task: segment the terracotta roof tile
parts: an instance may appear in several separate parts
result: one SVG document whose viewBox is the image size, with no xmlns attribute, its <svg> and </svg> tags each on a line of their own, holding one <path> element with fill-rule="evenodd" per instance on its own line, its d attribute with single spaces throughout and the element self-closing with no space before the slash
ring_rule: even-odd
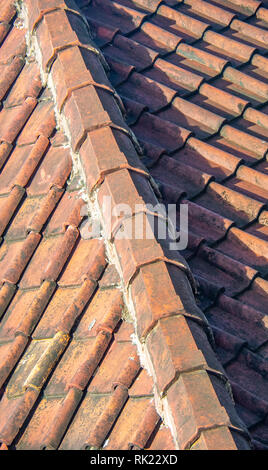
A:
<svg viewBox="0 0 268 470">
<path fill-rule="evenodd" d="M 84 15 L 73 1 L 25 1 L 26 11 L 15 10 L 12 1 L 0 6 L 0 16 L 5 23 L 0 53 L 2 109 L 0 113 L 1 134 L 0 161 L 1 246 L 0 335 L 1 360 L 0 443 L 2 448 L 23 449 L 248 449 L 251 436 L 256 448 L 265 446 L 267 406 L 265 393 L 267 365 L 265 357 L 266 338 L 264 306 L 267 302 L 265 251 L 266 203 L 266 140 L 267 62 L 264 54 L 266 43 L 266 11 L 261 2 L 233 0 L 167 2 L 140 0 L 78 2 Z M 117 233 L 128 230 L 133 222 L 150 221 L 158 216 L 146 209 L 146 203 L 157 204 L 161 189 L 164 203 L 184 201 L 189 207 L 189 244 L 184 253 L 190 265 L 152 230 L 151 240 L 116 238 Z M 111 226 L 101 206 L 105 196 L 111 196 L 112 210 L 120 203 L 129 204 L 130 214 L 114 213 Z M 96 235 L 91 229 L 97 221 L 103 229 Z M 231 399 L 229 380 L 233 388 L 236 410 Z M 163 405 L 159 416 L 154 401 Z M 88 34 L 92 32 L 100 52 Z"/>
<path fill-rule="evenodd" d="M 30 232 L 24 240 L 7 243 L 2 244 L 1 249 L 1 283 L 8 282 L 14 284 L 18 282 L 26 266 L 39 242 L 41 237 L 40 234 L 34 232 Z"/>
<path fill-rule="evenodd" d="M 24 66 L 13 86 L 5 101 L 5 107 L 17 106 L 23 102 L 27 97 L 37 98 L 41 90 L 42 86 L 39 69 L 36 63 L 32 62 Z"/>
<path fill-rule="evenodd" d="M 100 1 L 97 1 L 95 6 L 89 6 L 85 12 L 86 17 L 91 23 L 91 18 L 93 15 L 93 20 L 103 25 L 107 24 L 111 27 L 118 29 L 124 33 L 129 33 L 133 31 L 139 27 L 146 16 L 146 13 L 139 10 L 139 6 L 137 10 L 123 5 L 118 2 L 112 1 L 112 3 L 105 0 L 104 2 Z M 133 6 L 133 1 L 129 4 Z M 149 13 L 147 10 L 147 14 Z"/>
<path fill-rule="evenodd" d="M 24 145 L 28 144 L 35 143 L 38 137 L 42 135 L 44 137 L 50 137 L 56 125 L 55 120 L 53 106 L 52 102 L 39 100 L 40 101 L 34 112 L 24 128 L 17 141 L 18 145 Z"/>
<path fill-rule="evenodd" d="M 9 23 L 15 15 L 16 13 L 16 9 L 12 0 L 10 1 L 8 1 L 2 0 L 0 5 L 1 9 L 0 21 L 5 23 Z"/>
<path fill-rule="evenodd" d="M 5 166 L 0 176 L 1 192 L 3 193 L 7 193 L 15 186 L 25 187 L 33 174 L 35 169 L 43 156 L 48 146 L 49 142 L 47 138 L 40 136 L 36 143 L 22 147 L 16 146 Z"/>
</svg>

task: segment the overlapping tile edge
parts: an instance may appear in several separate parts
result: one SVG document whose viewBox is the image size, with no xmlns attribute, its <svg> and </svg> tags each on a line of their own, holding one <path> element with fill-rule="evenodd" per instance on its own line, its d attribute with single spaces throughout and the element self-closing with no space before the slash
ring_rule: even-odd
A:
<svg viewBox="0 0 268 470">
<path fill-rule="evenodd" d="M 196 305 L 189 279 L 193 280 L 185 260 L 169 252 L 155 238 L 148 243 L 144 241 L 113 241 L 112 237 L 106 246 L 110 259 L 115 261 L 125 286 L 125 300 L 136 322 L 137 345 L 142 363 L 154 377 L 156 388 L 156 405 L 160 414 L 169 425 L 177 448 L 186 449 L 198 444 L 201 448 L 214 449 L 220 442 L 221 448 L 228 449 L 239 447 L 232 436 L 240 436 L 245 446 L 249 436 L 235 412 L 229 395 L 223 407 L 216 393 L 213 380 L 229 386 L 221 367 L 211 367 L 206 355 L 212 355 L 208 339 L 204 339 L 203 348 L 198 348 L 194 336 L 194 327 L 209 334 L 209 328 L 204 316 Z M 92 51 L 92 71 L 85 66 L 79 47 L 85 47 L 73 37 L 73 31 L 66 15 L 70 10 L 85 25 L 83 18 L 75 5 L 69 2 L 53 1 L 41 2 L 25 1 L 22 5 L 23 16 L 29 20 L 29 44 L 34 47 L 40 64 L 44 82 L 52 89 L 57 106 L 57 116 L 69 136 L 75 164 L 85 176 L 87 183 L 90 209 L 102 219 L 105 228 L 106 221 L 100 209 L 100 202 L 105 194 L 112 196 L 113 204 L 128 203 L 133 208 L 135 202 L 144 203 L 143 217 L 148 217 L 145 206 L 146 202 L 157 202 L 149 179 L 137 156 L 134 146 L 136 142 L 126 125 L 118 106 L 118 101 L 112 88 L 108 86 L 100 59 L 101 55 L 88 37 L 88 49 Z M 129 154 L 121 152 L 116 137 L 121 133 L 129 139 Z M 53 20 L 54 13 L 62 16 L 62 22 L 66 27 L 59 38 Z M 178 278 L 180 286 L 178 296 L 172 282 L 173 274 Z M 195 433 L 187 428 L 187 418 L 194 422 Z M 69 67 L 79 63 L 78 73 L 74 74 Z M 126 219 L 118 218 L 116 227 L 126 223 Z M 68 63 L 64 52 L 69 51 L 72 63 Z M 132 212 L 132 218 L 140 217 L 140 213 Z M 117 194 L 117 185 L 124 194 Z M 210 438 L 213 430 L 216 441 Z M 105 108 L 101 99 L 107 99 Z M 214 357 L 211 362 L 218 364 Z M 92 106 L 92 113 L 87 113 Z M 96 75 L 100 77 L 99 84 Z M 100 98 L 98 89 L 102 94 Z"/>
</svg>

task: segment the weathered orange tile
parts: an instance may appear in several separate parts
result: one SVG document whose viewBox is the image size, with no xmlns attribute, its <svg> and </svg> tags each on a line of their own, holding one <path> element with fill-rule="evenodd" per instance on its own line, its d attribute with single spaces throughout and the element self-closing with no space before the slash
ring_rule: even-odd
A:
<svg viewBox="0 0 268 470">
<path fill-rule="evenodd" d="M 144 338 L 159 319 L 174 314 L 179 313 L 184 311 L 184 306 L 181 298 L 177 296 L 169 275 L 166 265 L 162 262 L 157 262 L 141 268 L 138 273 L 132 284 L 132 295 L 137 317 L 137 326 L 139 336 Z M 184 282 L 186 290 L 187 288 L 187 278 Z M 159 285 L 162 285 L 161 289 L 159 289 Z"/>
<path fill-rule="evenodd" d="M 219 109 L 219 113 L 223 110 L 224 113 L 225 109 L 228 113 L 232 113 L 233 116 L 237 116 L 241 115 L 248 103 L 249 102 L 232 94 L 212 86 L 206 83 L 201 85 L 200 90 L 201 95 L 207 97 L 207 105 L 215 106 Z"/>
<path fill-rule="evenodd" d="M 3 140 L 10 144 L 12 144 L 23 127 L 25 123 L 35 107 L 37 103 L 35 98 L 28 97 L 23 103 L 17 107 L 13 108 L 4 108 L 0 114 L 0 120 L 1 130 L 0 134 L 1 140 Z"/>
<path fill-rule="evenodd" d="M 84 216 L 84 212 L 83 207 L 86 205 L 78 191 L 70 192 L 66 191 L 63 196 L 54 213 L 50 220 L 45 232 L 46 236 L 54 235 L 60 233 L 64 233 L 69 224 L 78 227 L 81 221 Z"/>
<path fill-rule="evenodd" d="M 32 198 L 26 198 L 25 200 L 19 209 L 8 230 L 6 234 L 6 240 L 14 240 L 24 238 L 27 236 L 29 224 L 33 216 L 33 213 L 39 210 L 43 200 L 43 197 L 36 197 Z"/>
<path fill-rule="evenodd" d="M 7 143 L 8 142 L 1 142 L 0 145 L 0 170 L 6 161 L 11 151 L 12 147 L 12 145 Z"/>
<path fill-rule="evenodd" d="M 197 39 L 201 37 L 208 26 L 207 24 L 191 17 L 192 16 L 187 16 L 165 5 L 161 5 L 156 14 L 163 16 L 166 22 L 167 18 L 171 24 L 172 31 L 177 32 L 177 35 L 181 33 L 187 36 L 193 37 Z"/>
<path fill-rule="evenodd" d="M 1 422 L 0 429 L 0 433 L 4 427 L 8 422 L 10 417 L 17 407 L 21 400 L 21 396 L 19 396 L 14 399 L 10 399 L 7 395 L 8 394 L 4 394 L 0 402 L 0 412 L 2 417 Z M 5 441 L 1 439 L 1 442 Z"/>
<path fill-rule="evenodd" d="M 259 8 L 256 13 L 256 17 L 265 21 L 266 22 L 268 22 L 268 13 L 266 8 Z"/>
<path fill-rule="evenodd" d="M 16 13 L 16 9 L 13 0 L 7 0 L 9 1 L 3 0 L 1 0 L 0 5 L 1 14 L 0 17 L 0 21 L 3 22 L 9 23 L 15 15 Z"/>
<path fill-rule="evenodd" d="M 33 389 L 41 391 L 41 390 L 52 370 L 53 370 L 65 349 L 69 341 L 70 337 L 62 332 L 58 332 L 47 342 L 47 346 L 41 356 L 37 360 L 34 366 L 27 377 L 23 384 L 23 389 Z"/>
<path fill-rule="evenodd" d="M 8 283 L 4 283 L 0 290 L 0 318 L 1 318 L 5 311 L 5 310 L 7 307 L 14 294 L 15 294 L 16 288 L 14 285 Z"/>
<path fill-rule="evenodd" d="M 200 438 L 192 445 L 191 450 L 207 450 L 211 449 L 220 450 L 235 450 L 236 446 L 231 434 L 226 426 L 222 428 L 220 428 L 213 430 L 209 430 L 202 432 Z"/>
<path fill-rule="evenodd" d="M 82 391 L 75 389 L 70 389 L 65 398 L 58 406 L 57 413 L 53 420 L 49 430 L 45 438 L 45 444 L 47 450 L 53 450 L 57 449 L 60 443 L 62 438 L 65 433 L 72 418 L 82 397 Z"/>
<path fill-rule="evenodd" d="M 0 234 L 2 235 L 5 230 L 6 229 L 9 222 L 16 210 L 25 192 L 24 189 L 18 186 L 15 186 L 10 192 L 7 196 L 1 197 L 0 198 L 1 217 L 0 226 Z"/>
<path fill-rule="evenodd" d="M 42 240 L 23 276 L 19 285 L 23 288 L 35 287 L 39 287 L 43 281 L 44 273 L 49 261 L 51 251 L 54 247 L 55 251 L 61 240 L 62 236 L 59 237 L 46 239 Z"/>
<path fill-rule="evenodd" d="M 29 424 L 26 428 L 18 442 L 16 448 L 19 450 L 43 450 L 45 443 L 45 438 L 57 413 L 59 407 L 63 400 L 63 398 L 43 398 L 36 409 L 32 418 Z"/>
<path fill-rule="evenodd" d="M 47 138 L 41 136 L 34 145 L 27 146 L 23 147 L 16 147 L 10 156 L 1 175 L 0 183 L 3 188 L 3 192 L 11 189 L 14 185 L 18 185 L 24 187 L 28 182 L 33 175 L 36 168 L 47 148 L 49 143 Z"/>
<path fill-rule="evenodd" d="M 0 336 L 4 338 L 7 337 L 13 338 L 15 334 L 19 325 L 27 314 L 29 308 L 37 292 L 35 291 L 22 291 L 18 290 L 4 316 L 2 319 L 0 326 Z"/>
<path fill-rule="evenodd" d="M 38 209 L 34 214 L 29 221 L 27 225 L 27 231 L 35 231 L 40 232 L 43 227 L 47 221 L 49 217 L 55 208 L 63 193 L 62 189 L 56 187 L 52 187 L 46 196 L 41 199 Z"/>
<path fill-rule="evenodd" d="M 227 412 L 220 404 L 218 400 L 209 378 L 205 371 L 198 371 L 187 374 L 182 374 L 179 378 L 170 388 L 167 393 L 167 397 L 177 431 L 177 437 L 181 450 L 190 446 L 192 442 L 197 439 L 199 432 L 202 428 L 210 426 L 228 426 L 229 420 Z"/>
<path fill-rule="evenodd" d="M 87 133 L 96 129 L 108 126 L 112 121 L 116 125 L 124 128 L 125 124 L 121 116 L 118 112 L 118 108 L 113 96 L 102 90 L 98 90 L 90 85 L 89 86 L 75 90 L 72 94 L 70 98 L 66 103 L 64 111 L 69 127 L 72 128 L 72 146 L 75 152 L 79 149 L 85 138 Z M 86 108 L 86 103 L 89 99 L 93 106 L 91 107 L 90 114 Z M 100 98 L 101 95 L 102 101 Z"/>
<path fill-rule="evenodd" d="M 130 172 L 126 169 L 121 169 L 123 170 L 107 175 L 98 192 L 98 199 L 103 215 L 105 227 L 108 236 L 110 236 L 110 232 L 115 228 L 116 224 L 125 217 L 135 213 L 136 208 L 138 207 L 140 211 L 145 208 L 145 201 L 154 207 L 157 202 L 156 198 L 145 176 L 134 174 L 134 172 Z"/>
<path fill-rule="evenodd" d="M 28 343 L 28 338 L 19 335 L 12 339 L 7 342 L 3 342 L 0 346 L 1 350 L 0 373 L 0 386 L 2 387 L 8 377 L 23 353 Z M 20 394 L 19 392 L 14 395 Z"/>
<path fill-rule="evenodd" d="M 59 108 L 62 108 L 65 101 L 71 93 L 71 90 L 77 87 L 81 86 L 90 81 L 95 81 L 95 79 L 101 77 L 102 83 L 106 83 L 107 79 L 104 74 L 99 65 L 100 65 L 97 59 L 95 61 L 93 56 L 92 59 L 92 64 L 93 72 L 87 69 L 85 62 L 83 59 L 82 52 L 78 47 L 72 47 L 59 52 L 57 59 L 53 64 L 52 71 L 52 75 L 57 93 L 57 101 Z M 98 75 L 95 75 L 95 70 L 97 71 Z"/>
<path fill-rule="evenodd" d="M 27 349 L 21 358 L 16 367 L 8 384 L 7 392 L 9 397 L 11 398 L 24 394 L 25 390 L 24 384 L 37 362 L 45 351 L 50 343 L 50 339 L 47 339 L 39 341 L 32 341 Z M 20 338 L 27 339 L 21 336 L 16 337 Z"/>
<path fill-rule="evenodd" d="M 55 58 L 56 53 L 61 49 L 73 45 L 77 45 L 81 42 L 84 42 L 87 35 L 87 29 L 85 23 L 78 16 L 74 16 L 72 12 L 68 14 L 63 9 L 59 9 L 50 14 L 45 15 L 42 22 L 38 25 L 37 32 L 37 37 L 41 48 L 43 52 L 42 63 L 45 70 L 49 70 L 49 69 Z M 76 28 L 71 28 L 71 22 L 75 24 Z M 61 24 L 61 28 L 55 28 L 56 24 Z"/>
<path fill-rule="evenodd" d="M 14 82 L 19 74 L 24 64 L 24 59 L 20 56 L 18 57 L 14 57 L 13 60 L 9 61 L 6 63 L 2 64 L 0 63 L 1 78 L 0 79 L 0 96 L 1 100 L 3 100 L 6 94 L 11 87 Z"/>
<path fill-rule="evenodd" d="M 90 133 L 81 147 L 80 152 L 82 161 L 86 169 L 90 169 L 87 173 L 87 182 L 90 193 L 94 187 L 102 182 L 106 174 L 127 164 L 136 168 L 144 169 L 136 154 L 135 157 L 130 154 L 126 155 L 121 151 L 115 139 L 111 129 L 109 127 L 101 129 L 98 129 Z M 109 157 L 108 149 L 114 156 L 112 160 Z"/>
<path fill-rule="evenodd" d="M 49 138 L 56 126 L 53 101 L 39 101 L 34 112 L 31 116 L 27 123 L 24 127 L 17 141 L 18 145 L 23 145 L 35 143 L 35 142 L 40 135 Z M 26 101 L 30 99 L 33 100 L 33 98 L 27 98 Z"/>
<path fill-rule="evenodd" d="M 267 142 L 249 134 L 247 134 L 231 126 L 227 125 L 221 129 L 221 134 L 226 140 L 238 145 L 239 145 L 243 148 L 247 149 L 258 157 L 263 157 L 267 150 Z M 245 140 L 246 137 L 246 142 Z"/>
<path fill-rule="evenodd" d="M 141 371 L 135 379 L 134 383 L 131 386 L 129 390 L 129 395 L 132 397 L 136 397 L 149 396 L 153 397 L 154 393 L 154 381 L 153 379 L 145 369 L 142 369 Z"/>
<path fill-rule="evenodd" d="M 167 386 L 174 380 L 178 373 L 187 372 L 193 368 L 200 369 L 206 366 L 206 361 L 204 355 L 198 348 L 187 322 L 183 316 L 178 316 L 160 320 L 156 326 L 148 336 L 146 342 L 156 375 L 160 394 L 164 394 Z M 177 331 L 180 331 L 180 341 L 177 345 L 176 341 Z"/>
<path fill-rule="evenodd" d="M 135 345 L 126 342 L 124 343 L 114 343 L 110 349 L 101 366 L 96 373 L 87 390 L 92 393 L 108 393 L 113 390 L 114 387 L 120 384 L 126 388 L 130 387 L 140 368 L 139 361 L 137 357 Z M 121 368 L 118 369 L 118 357 L 120 357 L 121 364 Z"/>
<path fill-rule="evenodd" d="M 86 356 L 90 350 L 94 347 L 95 338 L 87 338 L 80 341 L 73 340 L 65 352 L 60 362 L 56 368 L 45 390 L 45 394 L 47 397 L 59 395 L 63 395 L 67 393 L 67 386 L 69 385 L 70 381 L 80 366 L 84 363 Z"/>
<path fill-rule="evenodd" d="M 223 25 L 228 26 L 233 18 L 234 18 L 235 14 L 224 9 L 225 8 L 220 8 L 214 5 L 208 4 L 207 2 L 200 0 L 185 0 L 185 4 L 191 7 L 190 12 L 200 15 L 205 18 L 207 18 Z"/>
<path fill-rule="evenodd" d="M 54 368 L 60 356 L 68 343 L 69 337 L 59 332 L 53 338 L 41 340 L 33 340 L 30 344 L 25 354 L 18 364 L 8 385 L 8 393 L 10 397 L 22 394 L 28 389 L 35 389 L 36 391 L 40 391 L 50 373 Z"/>
<path fill-rule="evenodd" d="M 63 187 L 71 171 L 72 167 L 72 163 L 70 153 L 68 149 L 62 148 L 50 147 L 43 160 L 38 170 L 30 184 L 26 192 L 31 196 L 44 194 L 48 192 L 53 185 L 57 186 L 61 188 Z"/>
<path fill-rule="evenodd" d="M 28 263 L 40 240 L 41 236 L 38 233 L 30 232 L 25 240 L 2 245 L 1 250 L 1 259 L 0 264 L 2 272 L 2 276 L 1 278 L 2 282 L 9 282 L 15 284 L 19 281 L 22 273 L 26 267 Z"/>
<path fill-rule="evenodd" d="M 57 330 L 69 333 L 72 329 L 76 322 L 76 321 L 83 311 L 89 301 L 93 295 L 96 288 L 96 282 L 91 280 L 86 279 L 83 283 L 79 290 L 77 295 L 72 303 L 68 306 L 63 315 L 59 321 L 57 325 Z"/>
<path fill-rule="evenodd" d="M 151 443 L 149 444 L 148 449 L 151 450 L 174 450 L 175 446 L 171 433 L 170 429 L 167 427 L 161 426 L 159 430 L 157 432 Z"/>
<path fill-rule="evenodd" d="M 238 31 L 237 32 L 236 36 L 241 39 L 245 37 L 249 38 L 252 42 L 254 44 L 264 47 L 266 46 L 268 37 L 267 35 L 267 31 L 263 29 L 257 27 L 246 23 L 246 22 L 238 20 L 239 19 L 234 19 L 231 26 L 232 30 Z"/>
<path fill-rule="evenodd" d="M 0 436 L 1 442 L 4 442 L 8 445 L 12 444 L 13 441 L 22 427 L 36 400 L 39 393 L 35 390 L 29 390 L 23 395 L 14 399 L 9 400 L 4 400 L 3 405 L 4 411 L 2 415 L 4 418 L 1 424 L 0 432 Z"/>
<path fill-rule="evenodd" d="M 33 338 L 47 338 L 51 337 L 56 333 L 58 325 L 62 320 L 65 313 L 70 307 L 74 302 L 76 298 L 79 294 L 79 288 L 58 288 L 54 294 L 42 316 L 42 317 L 38 325 L 33 334 Z"/>
<path fill-rule="evenodd" d="M 14 184 L 16 184 L 16 179 L 17 175 L 21 170 L 33 148 L 33 146 L 27 146 L 25 147 L 15 147 L 8 160 L 0 176 L 1 190 L 2 193 L 6 193 L 10 191 Z M 27 177 L 30 178 L 31 174 Z"/>
<path fill-rule="evenodd" d="M 151 398 L 130 398 L 127 403 L 119 417 L 114 427 L 112 432 L 109 437 L 108 442 L 105 446 L 105 450 L 113 450 L 118 449 L 125 450 L 129 450 L 143 417 L 151 403 Z"/>
<path fill-rule="evenodd" d="M 156 410 L 153 399 L 147 408 L 143 417 L 129 445 L 129 449 L 134 450 L 139 450 L 145 448 L 148 441 L 151 436 L 155 430 L 160 420 L 160 417 Z"/>
<path fill-rule="evenodd" d="M 98 290 L 86 310 L 75 332 L 75 338 L 81 338 L 91 336 L 96 336 L 98 329 L 102 324 L 107 325 L 108 328 L 115 328 L 121 318 L 123 306 L 122 297 L 121 292 L 117 289 Z"/>
<path fill-rule="evenodd" d="M 112 339 L 112 334 L 109 330 L 100 329 L 93 343 L 92 347 L 86 354 L 84 358 L 84 362 L 79 366 L 74 374 L 71 378 L 68 385 L 68 391 L 72 388 L 76 388 L 80 390 L 85 390 L 89 382 L 96 370 L 99 364 L 107 351 Z"/>
<path fill-rule="evenodd" d="M 116 265 L 110 264 L 106 267 L 106 268 L 103 275 L 99 281 L 99 287 L 102 289 L 111 287 L 115 287 L 120 285 L 120 278 L 115 266 Z"/>
<path fill-rule="evenodd" d="M 109 395 L 97 395 L 88 393 L 85 397 L 81 404 L 75 417 L 65 435 L 59 449 L 64 450 L 81 449 L 84 445 L 89 434 L 91 428 L 94 427 L 97 420 L 106 408 L 109 401 Z"/>
<path fill-rule="evenodd" d="M 71 258 L 59 280 L 59 285 L 63 286 L 81 284 L 86 279 L 98 280 L 106 265 L 104 241 L 98 239 L 84 240 L 80 239 Z"/>
<path fill-rule="evenodd" d="M 266 102 L 268 95 L 268 87 L 266 83 L 242 72 L 232 67 L 228 67 L 223 71 L 224 78 L 231 82 L 235 91 L 236 88 L 238 91 L 242 89 L 243 93 L 258 100 L 260 102 Z"/>
<path fill-rule="evenodd" d="M 28 97 L 36 98 L 41 90 L 42 86 L 39 69 L 37 62 L 33 62 L 24 66 L 12 88 L 5 102 L 6 107 L 16 106 L 20 104 Z"/>
<path fill-rule="evenodd" d="M 74 226 L 69 226 L 64 234 L 61 238 L 59 244 L 52 250 L 51 257 L 44 271 L 43 276 L 44 279 L 52 280 L 56 281 L 62 270 L 71 252 L 74 247 L 79 234 L 78 230 Z"/>
<path fill-rule="evenodd" d="M 204 40 L 211 45 L 210 50 L 215 53 L 219 52 L 221 56 L 222 55 L 233 58 L 242 62 L 248 62 L 255 49 L 247 44 L 242 43 L 226 36 L 218 33 L 211 30 L 205 31 Z"/>
<path fill-rule="evenodd" d="M 0 63 L 5 64 L 9 63 L 11 59 L 15 56 L 25 56 L 26 48 L 26 40 L 25 38 L 26 30 L 15 26 L 11 30 L 0 49 Z"/>
<path fill-rule="evenodd" d="M 21 334 L 25 336 L 30 336 L 35 327 L 43 313 L 55 289 L 55 283 L 48 281 L 44 281 L 39 290 L 35 291 L 35 295 L 26 313 L 18 324 L 16 330 L 16 334 Z"/>
<path fill-rule="evenodd" d="M 89 450 L 94 449 L 100 448 L 106 437 L 116 420 L 120 412 L 128 398 L 127 388 L 118 386 L 111 395 L 106 407 L 101 414 L 97 420 L 94 427 L 91 428 L 84 444 L 83 449 Z"/>
</svg>

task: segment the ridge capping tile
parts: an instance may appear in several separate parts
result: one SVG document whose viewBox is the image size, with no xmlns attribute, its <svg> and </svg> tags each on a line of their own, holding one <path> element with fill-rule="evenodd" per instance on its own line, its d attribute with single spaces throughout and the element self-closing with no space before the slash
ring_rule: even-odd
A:
<svg viewBox="0 0 268 470">
<path fill-rule="evenodd" d="M 61 0 L 57 1 L 51 0 L 53 1 L 47 0 L 44 1 L 40 0 L 36 0 L 33 8 L 32 6 L 33 0 L 25 0 L 25 4 L 31 3 L 30 4 L 31 9 L 28 8 L 29 13 L 31 13 L 33 13 L 29 15 L 29 28 L 32 34 L 34 32 L 45 15 L 59 10 L 69 11 L 74 13 L 78 15 L 85 21 L 83 16 L 77 9 L 76 3 L 72 0 L 68 0 L 64 1 Z M 32 12 L 31 11 L 32 8 Z"/>
<path fill-rule="evenodd" d="M 42 52 L 42 65 L 45 73 L 49 71 L 59 52 L 66 48 L 77 46 L 91 51 L 99 57 L 100 61 L 105 69 L 108 71 L 109 67 L 100 50 L 95 46 L 93 46 L 89 33 L 87 23 L 83 15 L 79 10 L 73 0 L 65 0 L 61 1 L 53 0 L 45 0 L 40 6 L 40 0 L 24 0 L 24 5 L 26 5 L 26 9 L 29 26 L 35 29 L 30 33 L 37 36 L 38 42 Z M 71 25 L 67 15 L 68 12 L 77 16 L 83 25 L 84 31 L 83 30 L 84 35 L 87 39 L 87 43 L 81 42 L 78 36 Z M 55 14 L 59 14 L 63 18 L 65 18 L 65 27 L 60 29 L 56 28 L 53 28 L 53 18 Z M 53 30 L 61 33 L 62 37 L 62 43 L 58 37 L 53 36 Z M 66 30 L 69 30 L 69 38 L 66 42 Z M 72 9 L 66 5 L 71 2 Z M 50 15 L 52 23 L 47 19 Z M 50 47 L 45 47 L 43 46 L 48 43 Z M 57 26 L 62 23 L 57 22 Z M 81 35 L 81 27 L 79 32 Z M 43 56 L 43 52 L 47 55 Z"/>
<path fill-rule="evenodd" d="M 176 445 L 180 448 L 188 448 L 198 437 L 202 430 L 230 426 L 230 420 L 227 410 L 223 407 L 206 371 L 201 369 L 186 373 L 184 369 L 185 363 L 189 367 L 190 355 L 188 350 L 189 357 L 185 356 L 182 361 L 182 372 L 179 376 L 178 380 L 169 387 L 166 394 L 167 410 L 166 415 L 173 415 L 171 420 L 175 425 L 171 432 L 176 439 Z M 179 293 L 175 291 L 169 271 L 164 272 L 169 285 L 168 285 L 165 298 L 156 305 L 149 282 L 154 282 L 159 297 L 163 285 L 149 273 L 148 285 L 141 286 L 147 298 L 144 302 L 154 302 L 151 313 L 153 320 L 162 321 L 174 321 L 169 318 L 161 320 L 162 310 L 167 301 L 176 303 L 175 313 L 179 302 L 183 302 L 180 295 L 181 283 L 185 283 L 182 295 L 194 309 L 194 315 L 200 318 L 200 313 L 195 301 L 187 276 L 188 269 L 186 261 L 175 261 L 173 252 L 170 261 L 155 236 L 145 251 L 144 239 L 139 247 L 136 241 L 115 241 L 113 246 L 116 252 L 121 258 L 121 266 L 124 273 L 125 286 L 139 267 L 138 275 L 132 279 L 131 294 L 135 293 L 133 288 L 142 272 L 153 269 L 157 264 L 161 273 L 168 262 L 177 262 L 184 266 L 184 272 L 178 269 L 181 281 L 177 287 Z M 106 127 L 121 130 L 130 137 L 131 132 L 126 126 L 114 96 L 109 95 L 101 89 L 96 89 L 93 84 L 73 91 L 66 103 L 62 112 L 69 128 L 71 144 L 74 151 L 78 153 L 88 134 L 92 135 L 96 129 Z M 83 392 L 92 374 L 102 358 L 112 337 L 113 328 L 108 330 L 100 326 L 93 348 L 88 353 L 85 361 L 76 371 L 67 386 L 68 394 L 75 388 Z M 53 38 L 49 30 L 55 21 L 52 17 L 55 12 L 47 15 L 38 28 L 37 35 L 42 52 L 47 39 L 50 43 L 51 49 L 42 62 L 43 72 L 48 71 L 47 65 L 51 66 L 59 51 L 67 47 L 81 46 L 80 41 L 73 40 L 71 22 L 67 27 L 64 45 L 60 43 L 61 31 L 58 37 Z M 116 172 L 115 187 L 110 183 L 108 190 L 112 196 L 115 203 L 125 201 L 120 191 L 124 187 L 130 200 L 135 202 L 137 198 L 141 201 L 155 198 L 154 191 L 143 175 L 142 184 L 136 173 L 132 176 L 133 186 L 127 189 L 119 178 L 124 174 L 130 177 L 130 168 Z M 196 355 L 194 364 L 190 367 L 204 367 L 202 351 Z M 195 24 L 200 25 L 202 36 L 208 25 L 199 21 L 189 19 L 189 29 Z M 140 336 L 151 327 L 151 323 L 141 326 L 141 318 L 137 318 L 137 325 L 140 330 Z M 172 349 L 177 346 L 172 343 L 168 345 L 171 362 L 177 362 Z M 110 172 L 105 178 L 101 188 L 107 188 L 107 181 L 112 179 L 115 174 Z M 45 6 L 54 7 L 60 3 L 56 0 L 46 0 Z M 35 0 L 33 5 L 28 6 L 28 14 L 34 12 L 34 8 L 40 3 Z M 51 275 L 54 281 L 63 266 L 61 261 L 56 267 L 56 276 Z M 181 23 L 185 16 L 177 12 L 175 16 L 180 18 Z M 61 11 L 60 15 L 69 21 L 66 12 Z M 131 268 L 129 268 L 129 253 L 133 260 Z M 139 294 L 132 296 L 132 300 L 139 300 Z M 89 48 L 92 52 L 96 51 L 95 47 L 90 44 Z M 100 205 L 99 190 L 96 204 Z M 51 25 L 47 19 L 51 14 Z M 25 383 L 31 385 L 29 377 Z M 195 348 L 199 351 L 198 346 L 194 342 Z M 68 2 L 59 2 L 65 6 Z M 157 380 L 162 377 L 157 373 Z M 89 164 L 86 168 L 91 172 Z M 187 342 L 187 337 L 182 338 Z M 45 30 L 44 25 L 49 26 Z M 98 54 L 100 61 L 102 56 Z M 119 319 L 115 316 L 115 322 Z M 187 308 L 186 313 L 191 310 Z"/>
</svg>

